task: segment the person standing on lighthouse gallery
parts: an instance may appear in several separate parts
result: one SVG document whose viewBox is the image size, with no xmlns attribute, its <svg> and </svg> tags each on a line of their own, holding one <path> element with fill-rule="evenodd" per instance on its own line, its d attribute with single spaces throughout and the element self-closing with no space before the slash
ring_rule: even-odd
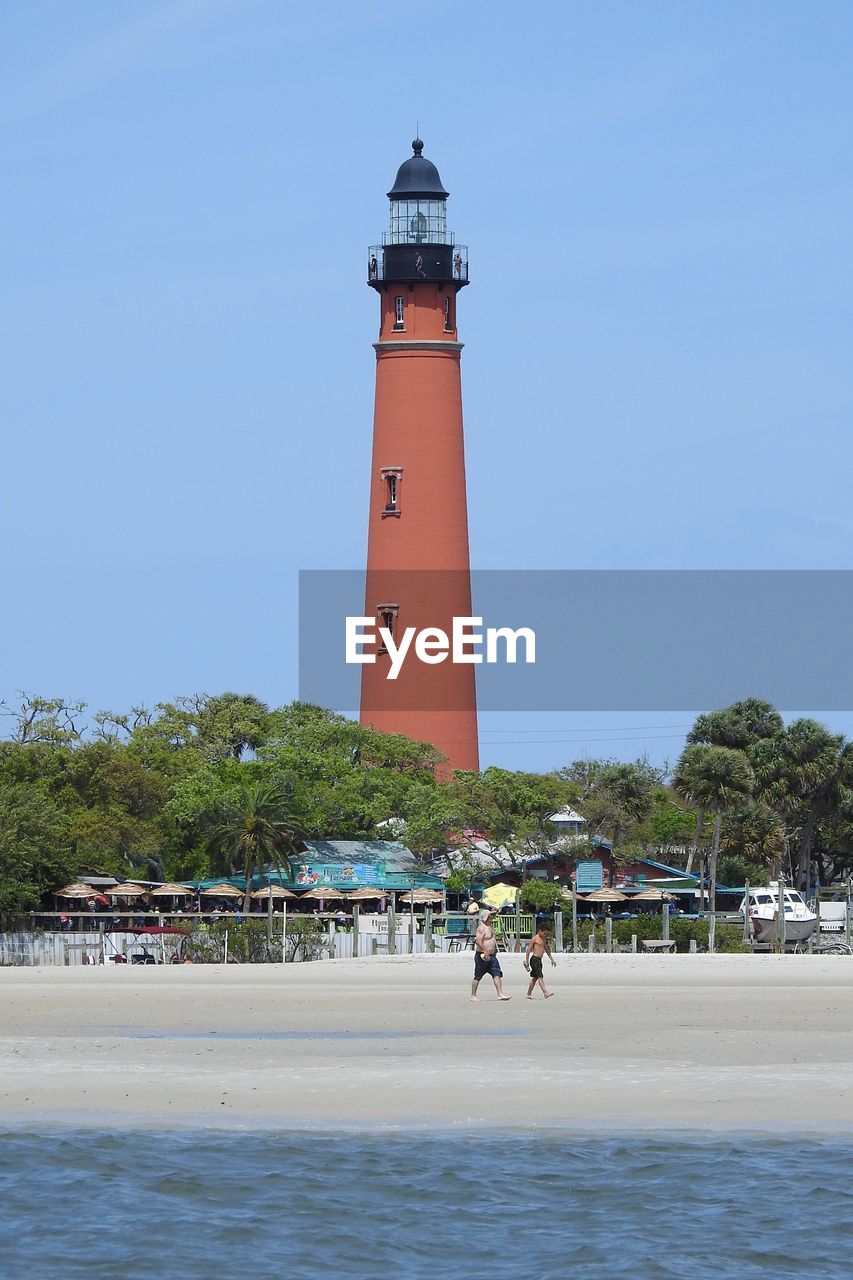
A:
<svg viewBox="0 0 853 1280">
<path fill-rule="evenodd" d="M 512 999 L 503 993 L 502 984 L 503 975 L 497 956 L 497 947 L 495 933 L 492 923 L 494 912 L 488 910 L 482 917 L 475 936 L 475 965 L 470 997 L 472 1002 L 479 1002 L 478 987 L 481 980 L 487 973 L 492 977 L 499 1002 Z"/>
</svg>

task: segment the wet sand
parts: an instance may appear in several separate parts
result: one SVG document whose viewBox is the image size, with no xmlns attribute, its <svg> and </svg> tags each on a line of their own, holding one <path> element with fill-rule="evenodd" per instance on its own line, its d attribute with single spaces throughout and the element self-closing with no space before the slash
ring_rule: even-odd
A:
<svg viewBox="0 0 853 1280">
<path fill-rule="evenodd" d="M 355 1128 L 479 1126 L 814 1131 L 853 1133 L 850 1062 L 853 1057 L 853 960 L 847 957 L 767 956 L 560 956 L 555 971 L 546 965 L 545 981 L 557 997 L 528 1003 L 520 957 L 501 957 L 512 1002 L 499 1005 L 489 978 L 483 981 L 478 1006 L 468 1001 L 471 955 L 382 958 L 281 966 L 183 966 L 0 970 L 0 1118 L 9 1123 L 60 1121 L 89 1124 Z"/>
</svg>

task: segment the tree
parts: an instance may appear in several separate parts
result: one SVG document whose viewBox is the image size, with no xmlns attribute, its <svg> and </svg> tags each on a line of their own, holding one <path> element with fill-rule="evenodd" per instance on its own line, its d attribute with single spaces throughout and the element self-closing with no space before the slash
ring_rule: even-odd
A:
<svg viewBox="0 0 853 1280">
<path fill-rule="evenodd" d="M 44 894 L 72 878 L 75 870 L 66 817 L 52 800 L 45 788 L 35 788 L 18 784 L 0 784 L 0 914 L 37 909 Z"/>
<path fill-rule="evenodd" d="M 81 739 L 83 726 L 82 717 L 86 706 L 85 702 L 72 702 L 63 698 L 46 698 L 21 691 L 18 696 L 20 700 L 18 707 L 12 707 L 5 701 L 0 701 L 0 714 L 14 721 L 10 736 L 12 741 L 20 745 L 47 743 L 57 745 L 74 743 Z"/>
<path fill-rule="evenodd" d="M 734 702 L 727 707 L 701 715 L 696 720 L 687 737 L 687 744 L 726 747 L 747 752 L 757 741 L 777 739 L 784 731 L 784 723 L 780 714 L 772 704 L 760 699 L 751 698 Z M 686 866 L 687 872 L 691 872 L 705 825 L 705 806 L 699 804 L 697 808 L 695 831 Z"/>
<path fill-rule="evenodd" d="M 293 794 L 295 811 L 306 835 L 316 838 L 388 838 L 387 820 L 406 817 L 407 801 L 413 790 L 436 792 L 435 768 L 440 756 L 431 745 L 414 742 L 400 735 L 383 734 L 320 708 L 296 703 L 274 713 L 275 733 L 258 754 L 257 777 Z"/>
<path fill-rule="evenodd" d="M 853 791 L 848 786 L 840 789 L 837 806 L 825 817 L 816 830 L 813 851 L 820 883 L 826 885 L 853 876 Z"/>
<path fill-rule="evenodd" d="M 653 806 L 648 821 L 649 832 L 654 843 L 658 846 L 668 846 L 672 844 L 683 845 L 686 841 L 688 822 L 692 827 L 693 821 L 691 811 L 676 803 L 668 788 L 656 787 L 652 794 Z"/>
<path fill-rule="evenodd" d="M 288 797 L 264 783 L 253 783 L 240 789 L 225 809 L 210 837 L 210 847 L 224 857 L 229 871 L 240 866 L 245 882 L 244 910 L 248 912 L 253 878 L 256 873 L 262 875 L 267 864 L 271 864 L 280 872 L 289 871 L 299 837 L 298 825 L 288 806 Z"/>
<path fill-rule="evenodd" d="M 713 911 L 715 903 L 717 866 L 723 813 L 752 792 L 754 777 L 748 759 L 743 751 L 727 747 L 696 744 L 686 747 L 676 766 L 673 777 L 673 783 L 677 791 L 690 803 L 713 812 L 715 816 L 709 864 L 709 905 Z"/>
<path fill-rule="evenodd" d="M 497 867 L 522 863 L 533 857 L 545 857 L 552 864 L 558 831 L 551 820 L 553 814 L 573 800 L 576 791 L 556 774 L 536 774 L 490 767 L 481 773 L 458 771 L 447 787 L 448 801 L 454 812 L 455 843 L 460 855 L 467 851 L 478 857 L 485 857 Z"/>
<path fill-rule="evenodd" d="M 787 840 L 785 827 L 778 815 L 770 807 L 755 799 L 748 799 L 743 803 L 737 804 L 725 814 L 721 833 L 720 850 L 728 856 L 730 866 L 734 866 L 733 859 L 738 858 L 743 868 L 742 874 L 743 878 L 769 874 L 774 878 L 778 878 L 782 859 L 785 853 Z"/>
<path fill-rule="evenodd" d="M 792 876 L 796 885 L 801 888 L 809 878 L 812 848 L 820 821 L 829 816 L 843 802 L 845 789 L 853 783 L 853 745 L 815 720 L 803 718 L 791 723 L 781 736 L 755 743 L 749 752 L 756 779 L 757 793 L 785 822 L 789 834 L 796 839 L 797 851 L 792 863 Z"/>
<path fill-rule="evenodd" d="M 180 697 L 173 703 L 157 703 L 154 716 L 140 708 L 136 710 L 129 741 L 149 762 L 169 773 L 178 761 L 191 767 L 193 756 L 201 756 L 211 762 L 229 758 L 239 760 L 249 751 L 256 751 L 269 739 L 275 724 L 273 714 L 265 704 L 253 696 L 227 692 L 216 696 L 202 694 Z M 103 712 L 103 718 L 108 725 L 124 727 L 123 718 Z"/>
<path fill-rule="evenodd" d="M 654 787 L 659 780 L 658 773 L 643 760 L 630 763 L 605 763 L 596 772 L 588 795 L 584 802 L 584 815 L 595 832 L 610 835 L 614 852 L 618 850 L 627 830 L 632 826 L 645 820 L 652 811 Z"/>
<path fill-rule="evenodd" d="M 687 745 L 714 745 L 746 750 L 757 740 L 779 738 L 784 733 L 784 723 L 780 714 L 772 704 L 764 700 L 750 698 L 736 702 L 725 708 L 702 715 L 697 718 L 687 738 Z"/>
<path fill-rule="evenodd" d="M 531 879 L 524 882 L 519 891 L 519 898 L 521 905 L 530 908 L 535 912 L 542 911 L 553 911 L 564 905 L 563 890 L 562 886 L 556 883 L 539 879 Z"/>
</svg>

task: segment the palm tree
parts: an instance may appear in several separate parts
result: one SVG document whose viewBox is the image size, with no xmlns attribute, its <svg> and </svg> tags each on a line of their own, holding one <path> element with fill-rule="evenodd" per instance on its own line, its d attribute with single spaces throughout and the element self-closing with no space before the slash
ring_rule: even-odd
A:
<svg viewBox="0 0 853 1280">
<path fill-rule="evenodd" d="M 784 733 L 784 723 L 780 714 L 772 704 L 763 700 L 750 698 L 736 702 L 723 709 L 700 715 L 696 720 L 687 738 L 688 745 L 708 745 L 747 751 L 757 741 L 778 739 Z M 705 821 L 705 806 L 699 802 L 697 809 L 694 838 L 689 853 L 686 869 L 688 874 L 692 869 Z"/>
<path fill-rule="evenodd" d="M 729 747 L 696 744 L 686 747 L 676 766 L 673 777 L 673 786 L 689 803 L 713 812 L 715 816 L 708 872 L 709 884 L 709 907 L 715 910 L 716 876 L 723 813 L 752 792 L 754 776 L 745 752 Z"/>
<path fill-rule="evenodd" d="M 795 884 L 801 888 L 808 877 L 815 834 L 820 821 L 840 803 L 845 789 L 853 778 L 853 745 L 818 722 L 804 718 L 792 722 L 782 737 L 756 742 L 749 753 L 756 780 L 757 793 L 785 822 L 788 829 L 798 836 L 796 861 L 792 871 Z"/>
<path fill-rule="evenodd" d="M 697 718 L 687 738 L 688 745 L 713 745 L 745 750 L 756 740 L 779 738 L 784 733 L 784 723 L 781 715 L 772 704 L 763 700 L 750 698 L 736 702 L 725 708 L 701 715 Z"/>
<path fill-rule="evenodd" d="M 786 849 L 787 835 L 784 823 L 774 810 L 762 802 L 749 798 L 726 813 L 723 824 L 720 845 L 721 852 L 740 855 L 750 863 L 757 864 L 775 880 L 781 873 L 781 865 Z"/>
<path fill-rule="evenodd" d="M 658 780 L 654 771 L 643 760 L 632 763 L 606 763 L 598 769 L 583 813 L 598 831 L 610 831 L 613 851 L 618 851 L 625 830 L 648 818 L 653 806 L 653 789 Z"/>
<path fill-rule="evenodd" d="M 299 837 L 299 823 L 289 810 L 287 797 L 279 790 L 267 784 L 258 782 L 244 786 L 223 812 L 209 839 L 210 847 L 225 857 L 229 867 L 240 864 L 245 883 L 244 912 L 249 910 L 253 877 L 271 863 L 281 875 L 289 870 Z"/>
</svg>

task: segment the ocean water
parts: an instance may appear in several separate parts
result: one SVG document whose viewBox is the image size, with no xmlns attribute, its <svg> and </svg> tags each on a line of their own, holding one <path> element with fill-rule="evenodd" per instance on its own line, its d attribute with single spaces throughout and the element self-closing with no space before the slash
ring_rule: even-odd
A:
<svg viewBox="0 0 853 1280">
<path fill-rule="evenodd" d="M 350 1280 L 422 1277 L 550 1278 L 637 1276 L 647 1280 L 718 1280 L 815 1275 L 825 1280 L 847 1280 L 853 1273 L 853 1143 L 820 1138 L 614 1136 L 492 1131 L 362 1133 L 90 1130 L 65 1127 L 0 1131 L 0 1276 L 3 1280 L 150 1277 L 160 1280 L 268 1280 L 347 1276 Z"/>
</svg>

